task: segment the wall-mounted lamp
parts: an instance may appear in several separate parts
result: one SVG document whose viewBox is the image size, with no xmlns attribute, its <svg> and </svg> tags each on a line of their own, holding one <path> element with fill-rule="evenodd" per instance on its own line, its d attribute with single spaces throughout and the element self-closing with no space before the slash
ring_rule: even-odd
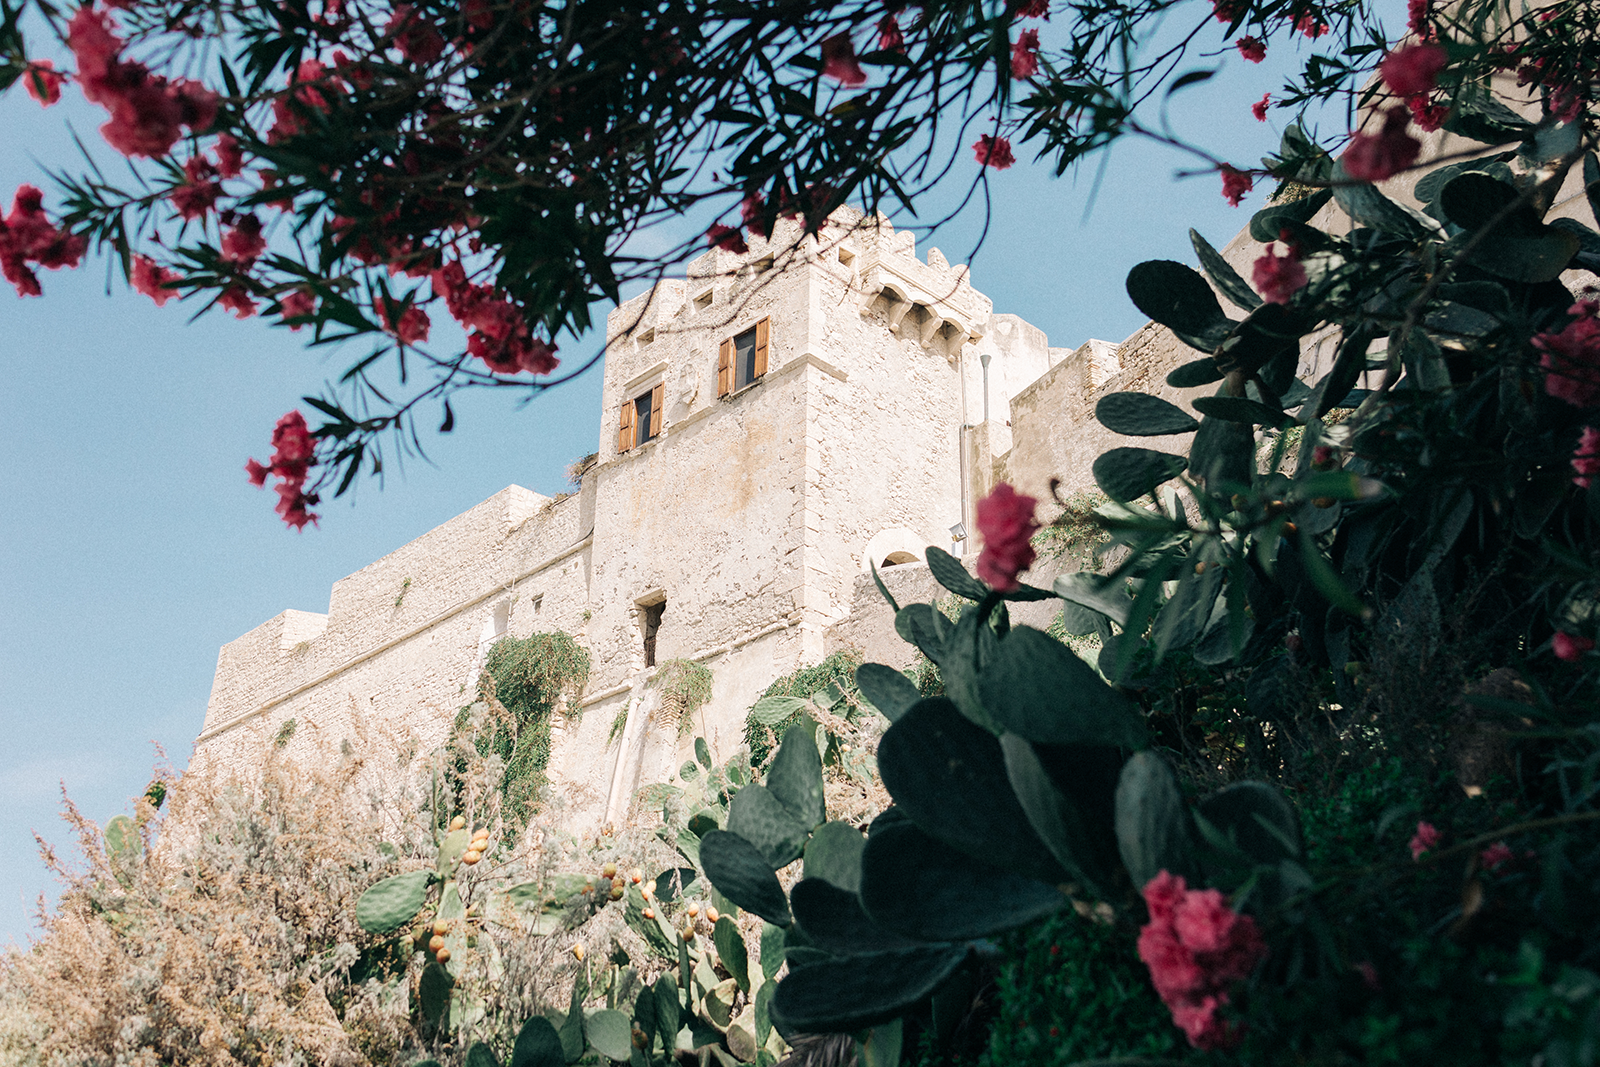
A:
<svg viewBox="0 0 1600 1067">
<path fill-rule="evenodd" d="M 965 540 L 967 536 L 967 532 L 963 523 L 959 522 L 949 528 L 949 533 L 952 541 L 960 543 Z"/>
</svg>

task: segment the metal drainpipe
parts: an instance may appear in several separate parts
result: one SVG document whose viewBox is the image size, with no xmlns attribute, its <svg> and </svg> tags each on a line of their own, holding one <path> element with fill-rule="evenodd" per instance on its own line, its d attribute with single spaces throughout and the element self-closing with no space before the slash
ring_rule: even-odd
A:
<svg viewBox="0 0 1600 1067">
<path fill-rule="evenodd" d="M 989 398 L 989 387 L 988 372 L 991 356 L 989 352 L 982 352 L 979 357 L 982 368 L 983 384 L 983 417 L 984 423 L 990 421 Z"/>
<path fill-rule="evenodd" d="M 958 438 L 958 458 L 960 473 L 960 521 L 969 534 L 973 527 L 968 521 L 968 485 L 966 443 L 969 428 L 968 405 L 965 372 L 965 350 L 968 343 L 964 340 L 958 352 L 958 375 L 961 387 L 961 406 L 962 422 Z M 953 546 L 960 550 L 955 555 L 965 555 L 965 542 Z"/>
</svg>

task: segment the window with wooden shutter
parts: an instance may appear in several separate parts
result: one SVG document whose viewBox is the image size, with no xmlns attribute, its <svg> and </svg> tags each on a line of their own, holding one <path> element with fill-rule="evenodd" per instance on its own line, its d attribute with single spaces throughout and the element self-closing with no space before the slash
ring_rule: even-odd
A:
<svg viewBox="0 0 1600 1067">
<path fill-rule="evenodd" d="M 648 430 L 647 439 L 652 439 L 658 436 L 661 430 L 662 416 L 662 411 L 664 404 L 664 383 L 659 383 L 651 390 L 651 409 Z"/>
<path fill-rule="evenodd" d="M 759 378 L 767 373 L 770 343 L 770 318 L 763 318 L 757 322 L 755 327 L 754 358 L 752 380 Z"/>
<path fill-rule="evenodd" d="M 720 346 L 717 367 L 717 394 L 719 398 L 729 395 L 733 390 L 733 366 L 735 349 L 733 339 L 729 338 L 723 341 Z"/>
<path fill-rule="evenodd" d="M 617 441 L 617 448 L 619 452 L 626 452 L 634 446 L 635 422 L 635 404 L 633 400 L 626 400 L 621 403 L 620 414 L 620 420 Z"/>
</svg>

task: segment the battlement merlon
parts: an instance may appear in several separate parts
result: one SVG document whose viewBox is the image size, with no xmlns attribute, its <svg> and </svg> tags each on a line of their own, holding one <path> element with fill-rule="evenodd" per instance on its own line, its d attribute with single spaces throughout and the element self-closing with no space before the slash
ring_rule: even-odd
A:
<svg viewBox="0 0 1600 1067">
<path fill-rule="evenodd" d="M 857 309 L 864 316 L 881 296 L 888 303 L 891 329 L 898 331 L 903 318 L 914 308 L 921 308 L 918 341 L 928 349 L 941 334 L 958 343 L 975 342 L 985 336 L 993 302 L 973 287 L 967 265 L 951 265 L 937 248 L 929 248 L 925 261 L 917 258 L 915 233 L 897 230 L 885 216 L 868 217 L 850 207 L 839 207 L 816 236 L 803 235 L 798 222 L 781 220 L 769 241 L 751 236 L 746 254 L 711 249 L 687 265 L 684 279 L 665 279 L 647 292 L 622 303 L 607 316 L 608 346 L 623 337 L 645 335 L 656 329 L 670 329 L 700 288 L 718 286 L 735 289 L 753 274 L 774 266 L 790 270 L 799 265 L 826 267 L 857 293 Z"/>
</svg>

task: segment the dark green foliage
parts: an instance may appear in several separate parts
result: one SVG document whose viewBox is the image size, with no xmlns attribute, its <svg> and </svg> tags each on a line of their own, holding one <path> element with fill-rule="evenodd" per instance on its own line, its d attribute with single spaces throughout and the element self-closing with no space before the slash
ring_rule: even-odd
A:
<svg viewBox="0 0 1600 1067">
<path fill-rule="evenodd" d="M 1096 403 L 1095 416 L 1102 425 L 1116 433 L 1135 436 L 1157 436 L 1192 432 L 1198 428 L 1198 422 L 1190 415 L 1171 403 L 1149 394 L 1137 392 L 1120 392 L 1107 395 Z"/>
<path fill-rule="evenodd" d="M 1172 1027 L 1136 953 L 1127 929 L 1064 912 L 1007 937 L 995 984 L 998 1012 L 989 1031 L 988 1045 L 979 1060 L 980 1067 L 1064 1067 L 1084 1061 L 1136 1057 L 1151 1060 L 1181 1059 L 1188 1053 L 1181 1032 Z"/>
<path fill-rule="evenodd" d="M 574 698 L 587 681 L 590 665 L 589 654 L 569 635 L 559 631 L 533 634 L 523 639 L 505 637 L 491 647 L 479 685 L 483 700 L 464 709 L 457 715 L 451 745 L 470 743 L 480 755 L 497 754 L 505 763 L 501 788 L 504 818 L 515 829 L 537 810 L 549 756 L 551 717 L 563 693 Z"/>
<path fill-rule="evenodd" d="M 772 1008 L 784 1022 L 798 1030 L 836 1032 L 862 1029 L 895 1019 L 935 990 L 965 960 L 966 947 L 917 947 L 855 956 L 845 961 L 818 963 L 795 969 L 788 978 L 778 984 Z"/>
</svg>

